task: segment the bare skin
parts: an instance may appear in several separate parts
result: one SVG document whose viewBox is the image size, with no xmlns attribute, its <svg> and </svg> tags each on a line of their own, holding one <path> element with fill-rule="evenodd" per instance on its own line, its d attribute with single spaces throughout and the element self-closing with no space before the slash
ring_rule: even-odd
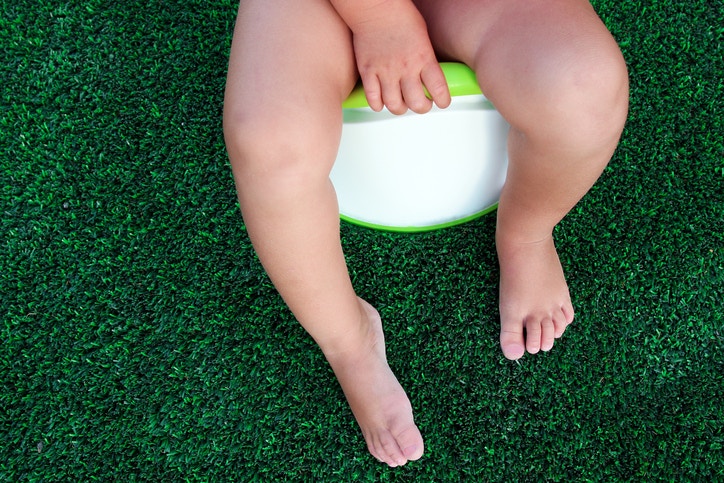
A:
<svg viewBox="0 0 724 483">
<path fill-rule="evenodd" d="M 224 111 L 224 132 L 243 216 L 250 238 L 267 273 L 299 322 L 318 344 L 329 361 L 356 417 L 371 453 L 379 460 L 391 466 L 398 466 L 418 457 L 423 453 L 423 439 L 413 420 L 410 401 L 387 364 L 379 316 L 358 298 L 351 285 L 339 239 L 339 219 L 335 193 L 329 179 L 341 132 L 341 103 L 357 81 L 351 32 L 326 0 L 269 2 L 265 0 L 241 2 L 231 53 Z"/>
<path fill-rule="evenodd" d="M 501 349 L 507 358 L 515 360 L 528 353 L 550 350 L 574 319 L 574 312 L 565 278 L 552 237 L 553 229 L 593 185 L 611 157 L 619 139 L 628 111 L 628 81 L 626 67 L 617 45 L 586 1 L 564 0 L 537 2 L 510 0 L 504 2 L 468 0 L 455 3 L 455 7 L 431 0 L 417 0 L 416 3 L 429 23 L 430 36 L 440 56 L 461 60 L 474 68 L 483 91 L 511 125 L 508 143 L 510 166 L 497 213 L 496 243 L 500 268 Z"/>
<path fill-rule="evenodd" d="M 361 75 L 372 108 L 426 113 L 434 103 L 443 108 L 451 101 L 436 58 L 460 60 L 472 66 L 484 91 L 512 126 L 509 142 L 510 168 L 499 206 L 496 240 L 500 266 L 501 349 L 509 360 L 550 348 L 573 320 L 573 307 L 552 236 L 553 228 L 595 182 L 613 152 L 626 115 L 627 88 L 625 66 L 615 43 L 585 0 L 518 1 L 514 0 L 311 0 L 244 0 L 240 6 L 230 60 L 224 112 L 224 131 L 245 224 L 263 266 L 294 315 L 320 347 L 334 371 L 374 458 L 394 467 L 422 457 L 425 442 L 414 421 L 410 401 L 387 363 L 381 322 L 376 310 L 356 296 L 348 275 L 339 238 L 339 219 L 335 193 L 329 179 L 341 132 L 341 103 Z M 423 86 L 430 92 L 432 99 L 425 97 Z"/>
<path fill-rule="evenodd" d="M 353 413 L 361 428 L 371 454 L 380 461 L 394 467 L 420 458 L 424 450 L 422 435 L 414 422 L 411 404 L 405 392 L 390 369 L 386 359 L 384 335 L 379 314 L 371 305 L 360 299 L 362 310 L 363 324 L 368 327 L 368 339 L 365 343 L 342 352 L 324 353 L 340 382 Z"/>
</svg>

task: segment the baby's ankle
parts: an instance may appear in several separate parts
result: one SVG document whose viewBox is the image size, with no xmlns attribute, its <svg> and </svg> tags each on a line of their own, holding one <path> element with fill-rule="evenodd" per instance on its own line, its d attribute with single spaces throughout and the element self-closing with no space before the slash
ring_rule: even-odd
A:
<svg viewBox="0 0 724 483">
<path fill-rule="evenodd" d="M 536 244 L 551 239 L 553 234 L 554 226 L 543 225 L 539 226 L 528 226 L 527 224 L 506 222 L 502 220 L 498 220 L 495 233 L 496 245 L 501 246 L 517 246 L 529 244 Z"/>
<path fill-rule="evenodd" d="M 496 248 L 499 258 L 502 257 L 514 256 L 523 252 L 529 252 L 537 247 L 549 246 L 553 241 L 552 232 L 526 233 L 515 232 L 511 233 L 507 232 L 498 232 L 496 235 Z"/>
<path fill-rule="evenodd" d="M 380 319 L 376 310 L 360 299 L 359 319 L 350 322 L 347 326 L 349 328 L 343 333 L 332 335 L 322 343 L 319 344 L 321 349 L 325 356 L 330 362 L 342 359 L 354 359 L 358 356 L 362 356 L 369 353 L 376 344 L 384 341 L 376 327 L 381 323 L 374 318 Z"/>
</svg>

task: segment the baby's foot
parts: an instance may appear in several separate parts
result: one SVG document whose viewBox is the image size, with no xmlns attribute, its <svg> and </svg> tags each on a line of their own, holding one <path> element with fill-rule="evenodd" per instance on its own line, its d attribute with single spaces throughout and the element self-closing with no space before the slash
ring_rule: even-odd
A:
<svg viewBox="0 0 724 483">
<path fill-rule="evenodd" d="M 403 465 L 410 460 L 420 459 L 424 449 L 422 437 L 414 422 L 410 401 L 387 364 L 384 338 L 380 316 L 374 308 L 360 299 L 365 323 L 369 325 L 369 337 L 348 351 L 325 354 L 333 369 L 343 389 L 349 404 L 365 438 L 370 453 L 377 459 L 393 467 Z"/>
<path fill-rule="evenodd" d="M 574 313 L 562 268 L 552 237 L 532 243 L 510 243 L 498 236 L 497 245 L 500 267 L 500 309 L 501 323 L 500 342 L 503 353 L 508 359 L 515 360 L 523 356 L 526 350 L 530 353 L 551 350 L 555 339 L 561 337 L 567 326 L 573 321 Z"/>
</svg>

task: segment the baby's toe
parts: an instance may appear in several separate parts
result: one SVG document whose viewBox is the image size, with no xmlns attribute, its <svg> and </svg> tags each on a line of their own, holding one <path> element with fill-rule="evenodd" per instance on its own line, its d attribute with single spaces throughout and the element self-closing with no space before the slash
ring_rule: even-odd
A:
<svg viewBox="0 0 724 483">
<path fill-rule="evenodd" d="M 385 463 L 386 463 L 391 467 L 395 467 L 403 465 L 408 461 L 404 456 L 397 442 L 390 432 L 385 432 L 379 436 L 379 439 L 376 445 L 377 449 L 377 452 Z"/>
<path fill-rule="evenodd" d="M 523 333 L 523 328 L 522 323 L 509 323 L 503 322 L 501 324 L 500 343 L 503 354 L 507 359 L 514 360 L 520 359 L 525 354 L 525 343 Z"/>
<path fill-rule="evenodd" d="M 399 448 L 401 448 L 403 457 L 407 460 L 413 461 L 419 459 L 422 455 L 424 451 L 424 445 L 422 436 L 418 428 L 413 425 L 413 426 L 406 428 L 398 433 L 395 437 Z"/>
<path fill-rule="evenodd" d="M 542 351 L 549 351 L 553 348 L 555 337 L 555 324 L 553 320 L 549 318 L 545 318 L 541 323 L 541 334 L 540 347 Z"/>
<path fill-rule="evenodd" d="M 538 353 L 541 349 L 542 335 L 542 325 L 540 321 L 534 320 L 536 321 L 528 321 L 526 325 L 525 339 L 526 343 L 526 348 L 529 353 L 534 354 Z"/>
</svg>

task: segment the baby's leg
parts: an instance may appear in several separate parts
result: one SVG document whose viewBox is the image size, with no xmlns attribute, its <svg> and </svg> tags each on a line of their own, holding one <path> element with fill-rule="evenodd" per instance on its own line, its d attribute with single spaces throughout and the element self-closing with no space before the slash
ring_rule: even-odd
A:
<svg viewBox="0 0 724 483">
<path fill-rule="evenodd" d="M 531 353 L 549 349 L 572 321 L 574 314 L 567 286 L 552 237 L 553 228 L 592 186 L 613 154 L 625 122 L 628 105 L 628 78 L 625 64 L 617 45 L 586 0 L 554 0 L 543 2 L 523 0 L 462 0 L 455 2 L 420 0 L 421 9 L 428 22 L 433 43 L 440 55 L 465 61 L 476 71 L 482 89 L 512 126 L 509 136 L 509 171 L 499 204 L 496 240 L 501 272 L 500 290 L 501 346 L 506 357 L 517 360 L 527 351 Z"/>
<path fill-rule="evenodd" d="M 224 132 L 244 220 L 251 240 L 265 269 L 281 295 L 301 324 L 320 346 L 335 372 L 374 456 L 393 466 L 421 457 L 423 449 L 422 437 L 414 423 L 409 401 L 387 364 L 381 323 L 375 310 L 356 297 L 349 278 L 339 239 L 339 216 L 335 193 L 329 178 L 341 135 L 341 102 L 354 86 L 357 76 L 349 30 L 326 0 L 296 1 L 242 0 L 231 50 L 224 111 Z"/>
</svg>

